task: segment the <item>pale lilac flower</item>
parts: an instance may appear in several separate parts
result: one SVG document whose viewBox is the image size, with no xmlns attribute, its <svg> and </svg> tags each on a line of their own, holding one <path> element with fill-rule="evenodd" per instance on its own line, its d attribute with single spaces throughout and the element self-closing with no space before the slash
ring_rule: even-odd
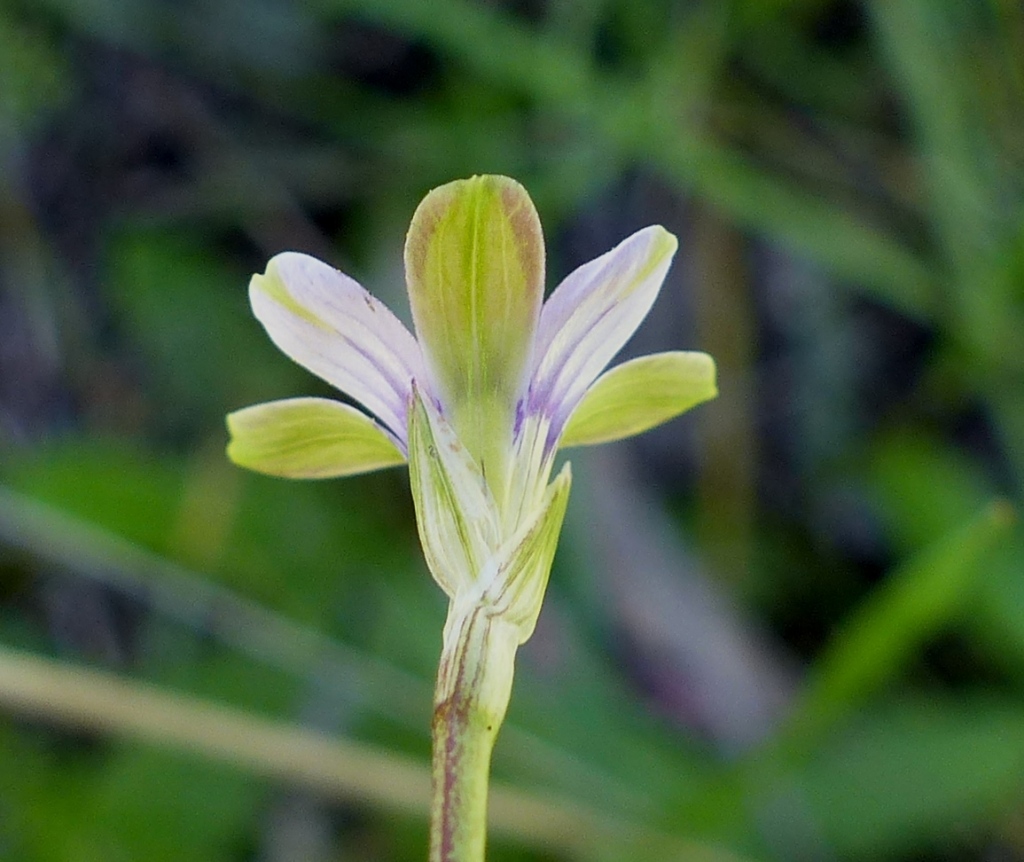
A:
<svg viewBox="0 0 1024 862">
<path fill-rule="evenodd" d="M 554 481 L 548 481 L 558 448 L 604 442 L 640 433 L 716 395 L 713 360 L 703 353 L 673 351 L 641 357 L 603 371 L 647 314 L 660 289 L 678 243 L 660 226 L 647 227 L 569 275 L 543 303 L 544 251 L 539 219 L 524 188 L 506 177 L 484 176 L 451 183 L 431 192 L 416 210 L 405 245 L 406 279 L 417 337 L 387 308 L 349 277 L 312 257 L 290 252 L 277 255 L 249 286 L 253 311 L 282 352 L 356 401 L 362 409 L 324 398 L 297 398 L 256 405 L 229 415 L 230 456 L 236 463 L 269 474 L 300 478 L 343 476 L 409 462 L 420 533 L 430 571 L 455 603 L 484 607 L 513 625 L 518 643 L 529 635 L 539 610 L 569 490 L 568 464 Z"/>
</svg>

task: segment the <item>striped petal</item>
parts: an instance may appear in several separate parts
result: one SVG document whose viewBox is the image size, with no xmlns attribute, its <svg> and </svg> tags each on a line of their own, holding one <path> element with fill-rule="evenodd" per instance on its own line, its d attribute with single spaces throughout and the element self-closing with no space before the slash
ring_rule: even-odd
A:
<svg viewBox="0 0 1024 862">
<path fill-rule="evenodd" d="M 609 252 L 578 268 L 561 283 L 543 307 L 537 338 L 534 370 L 527 398 L 527 412 L 543 412 L 552 418 L 552 435 L 557 436 L 568 417 L 598 375 L 632 335 L 648 312 L 657 296 L 677 246 L 676 238 L 660 226 L 652 226 L 635 233 Z"/>
<path fill-rule="evenodd" d="M 567 422 L 558 448 L 603 443 L 639 434 L 664 422 L 717 395 L 714 360 L 705 353 L 676 351 L 644 356 L 619 365 L 600 376 L 585 395 Z"/>
<path fill-rule="evenodd" d="M 382 421 L 404 445 L 407 429 L 407 408 L 412 378 L 421 373 L 422 361 L 416 340 L 392 312 L 351 278 L 314 258 L 288 251 L 271 258 L 265 274 L 253 276 L 250 286 L 250 300 L 254 312 L 276 345 L 293 360 L 359 402 Z"/>
<path fill-rule="evenodd" d="M 290 478 L 326 478 L 359 474 L 403 463 L 406 459 L 389 434 L 368 416 L 351 406 L 327 399 L 311 398 L 297 398 L 259 404 L 228 414 L 227 423 L 231 438 L 227 451 L 230 459 L 238 465 L 266 474 Z"/>
</svg>

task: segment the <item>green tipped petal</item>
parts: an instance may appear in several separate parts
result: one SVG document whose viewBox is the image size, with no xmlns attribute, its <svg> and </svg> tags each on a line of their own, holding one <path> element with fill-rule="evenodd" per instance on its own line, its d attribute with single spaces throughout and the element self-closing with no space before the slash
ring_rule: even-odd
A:
<svg viewBox="0 0 1024 862">
<path fill-rule="evenodd" d="M 446 184 L 430 192 L 416 210 L 407 237 L 405 250 L 406 280 L 419 342 L 462 439 L 479 460 L 485 460 L 496 436 L 503 436 L 526 370 L 543 297 L 544 249 L 539 218 L 525 189 L 515 181 L 502 176 L 479 176 Z"/>
<path fill-rule="evenodd" d="M 359 474 L 403 463 L 406 459 L 387 433 L 364 413 L 340 402 L 316 398 L 295 398 L 256 405 L 228 414 L 227 423 L 231 438 L 227 451 L 228 456 L 235 464 L 266 474 L 290 478 L 326 478 Z"/>
<path fill-rule="evenodd" d="M 563 280 L 544 305 L 538 329 L 535 357 L 536 364 L 530 386 L 533 402 L 560 421 L 577 406 L 587 390 L 644 319 L 660 291 L 678 244 L 676 238 L 662 227 L 653 225 L 636 232 L 605 254 L 579 267 Z"/>
<path fill-rule="evenodd" d="M 437 582 L 452 599 L 472 588 L 498 540 L 495 530 L 497 519 L 493 501 L 479 467 L 446 420 L 414 389 L 413 403 L 409 415 L 409 458 L 411 487 L 421 541 L 428 567 Z"/>
<path fill-rule="evenodd" d="M 705 353 L 676 351 L 644 356 L 619 365 L 599 377 L 588 391 L 568 421 L 559 444 L 559 448 L 602 443 L 635 435 L 654 427 L 717 395 L 714 360 Z"/>
<path fill-rule="evenodd" d="M 277 346 L 292 359 L 361 404 L 390 430 L 396 438 L 404 441 L 411 380 L 421 374 L 422 362 L 418 345 L 412 335 L 391 311 L 348 276 L 309 256 L 286 251 L 269 260 L 265 274 L 252 277 L 249 293 L 253 311 Z"/>
</svg>

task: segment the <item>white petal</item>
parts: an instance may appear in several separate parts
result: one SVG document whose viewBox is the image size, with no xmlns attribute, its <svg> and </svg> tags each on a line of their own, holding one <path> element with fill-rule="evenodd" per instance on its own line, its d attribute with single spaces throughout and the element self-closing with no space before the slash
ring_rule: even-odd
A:
<svg viewBox="0 0 1024 862">
<path fill-rule="evenodd" d="M 657 296 L 677 246 L 676 238 L 660 226 L 651 226 L 635 233 L 606 254 L 578 268 L 561 283 L 543 307 L 535 350 L 535 365 L 525 407 L 527 413 L 543 412 L 552 417 L 552 434 L 556 437 L 567 418 L 593 381 L 632 335 L 646 315 Z"/>
<path fill-rule="evenodd" d="M 351 397 L 380 419 L 404 444 L 407 431 L 407 410 L 411 380 L 419 374 L 422 366 L 419 348 L 412 335 L 392 312 L 351 278 L 310 256 L 287 251 L 270 260 L 265 274 L 252 277 L 249 296 L 255 314 L 277 346 L 293 360 Z"/>
</svg>

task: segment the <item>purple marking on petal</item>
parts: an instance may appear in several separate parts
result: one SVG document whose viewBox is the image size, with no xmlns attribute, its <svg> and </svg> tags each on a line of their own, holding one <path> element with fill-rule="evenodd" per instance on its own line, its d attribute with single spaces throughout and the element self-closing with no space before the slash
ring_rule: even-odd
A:
<svg viewBox="0 0 1024 862">
<path fill-rule="evenodd" d="M 525 404 L 529 395 L 517 400 L 515 411 L 513 429 L 513 438 L 517 437 L 521 430 L 525 414 L 524 407 Z"/>
<path fill-rule="evenodd" d="M 276 345 L 292 359 L 362 404 L 404 443 L 406 439 L 408 404 L 412 379 L 422 372 L 423 362 L 415 339 L 389 309 L 352 279 L 316 259 L 288 251 L 271 259 L 265 276 L 255 278 L 249 292 L 253 310 Z"/>
<path fill-rule="evenodd" d="M 631 336 L 648 312 L 660 289 L 675 249 L 675 239 L 660 227 L 650 227 L 633 234 L 609 252 L 578 268 L 561 283 L 543 307 L 535 346 L 533 375 L 527 390 L 527 410 L 546 415 L 551 421 L 549 434 L 554 446 L 569 416 L 592 383 Z"/>
<path fill-rule="evenodd" d="M 562 391 L 573 385 L 575 376 L 575 366 L 581 364 L 580 349 L 588 340 L 593 340 L 592 335 L 600 323 L 615 309 L 615 305 L 602 310 L 588 330 L 579 330 L 575 332 L 576 337 L 565 347 L 559 351 L 562 357 L 561 363 L 550 370 L 549 374 L 539 380 L 536 388 L 531 385 L 530 390 L 533 396 L 531 406 L 534 411 L 544 410 L 546 405 L 550 410 L 549 402 L 560 402 L 567 393 Z M 585 391 L 589 383 L 581 388 Z"/>
<path fill-rule="evenodd" d="M 549 404 L 548 408 L 553 416 L 558 413 L 570 414 L 593 380 L 597 377 L 614 354 L 609 355 L 605 362 L 593 374 L 589 381 L 579 367 L 585 364 L 588 357 L 583 352 L 584 348 L 590 348 L 592 342 L 600 343 L 603 339 L 596 338 L 596 334 L 601 324 L 607 321 L 612 313 L 620 306 L 618 302 L 601 311 L 588 330 L 578 332 L 577 336 L 563 353 L 564 359 L 545 382 L 544 398 Z M 569 396 L 570 390 L 574 390 L 571 402 Z M 592 351 L 593 356 L 598 351 Z M 623 344 L 628 336 L 622 340 Z"/>
<path fill-rule="evenodd" d="M 545 440 L 544 452 L 546 457 L 550 456 L 555 450 L 565 424 L 563 420 L 561 423 L 552 422 L 548 430 Z"/>
</svg>

